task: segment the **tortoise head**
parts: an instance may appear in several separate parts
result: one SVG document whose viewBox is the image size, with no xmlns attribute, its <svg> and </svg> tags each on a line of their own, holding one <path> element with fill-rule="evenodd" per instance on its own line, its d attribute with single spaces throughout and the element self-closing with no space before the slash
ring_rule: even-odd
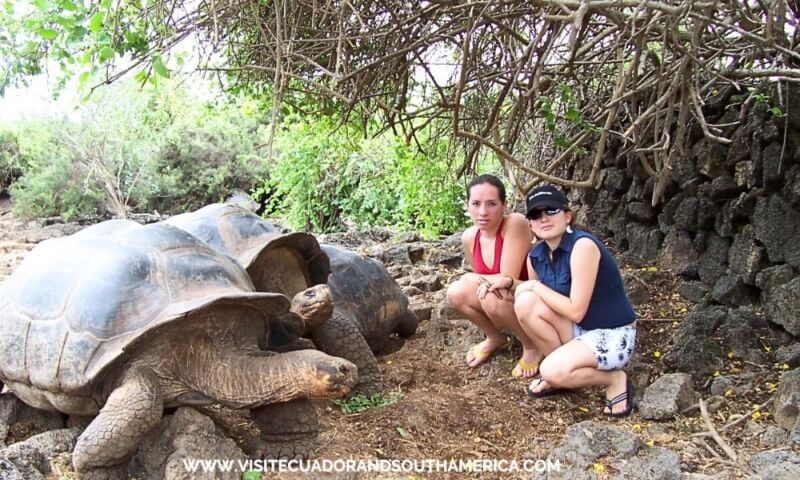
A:
<svg viewBox="0 0 800 480">
<path fill-rule="evenodd" d="M 306 289 L 298 293 L 292 298 L 291 311 L 299 315 L 305 321 L 305 331 L 310 332 L 329 319 L 333 311 L 334 304 L 330 290 L 326 284 L 319 284 Z"/>
<path fill-rule="evenodd" d="M 299 363 L 305 365 L 306 374 L 299 377 L 305 377 L 307 393 L 307 398 L 318 399 L 340 398 L 345 396 L 357 384 L 358 374 L 356 365 L 345 359 L 328 355 L 316 350 L 302 350 L 291 352 L 287 355 L 295 354 L 302 355 L 303 361 Z"/>
</svg>

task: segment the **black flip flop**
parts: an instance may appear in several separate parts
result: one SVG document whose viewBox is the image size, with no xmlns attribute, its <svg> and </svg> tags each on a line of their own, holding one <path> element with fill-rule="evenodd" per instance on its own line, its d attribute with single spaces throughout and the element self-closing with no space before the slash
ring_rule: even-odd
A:
<svg viewBox="0 0 800 480">
<path fill-rule="evenodd" d="M 568 390 L 565 389 L 555 388 L 548 388 L 544 390 L 536 392 L 532 389 L 530 384 L 525 387 L 525 391 L 528 396 L 534 398 L 543 398 L 564 393 Z M 537 384 L 532 388 L 535 388 L 539 386 L 543 380 L 540 377 Z"/>
<path fill-rule="evenodd" d="M 633 397 L 634 393 L 633 389 L 633 385 L 630 379 L 626 377 L 626 391 L 609 400 L 608 398 L 604 400 L 605 404 L 609 409 L 609 413 L 603 412 L 606 417 L 616 418 L 620 418 L 629 416 L 632 410 L 633 404 Z M 613 409 L 612 407 L 623 401 L 627 401 L 626 409 L 620 412 L 612 413 Z"/>
</svg>

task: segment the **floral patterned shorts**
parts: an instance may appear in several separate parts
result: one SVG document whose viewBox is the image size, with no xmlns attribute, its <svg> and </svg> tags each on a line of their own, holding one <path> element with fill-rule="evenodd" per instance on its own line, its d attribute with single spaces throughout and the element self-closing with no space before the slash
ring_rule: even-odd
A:
<svg viewBox="0 0 800 480">
<path fill-rule="evenodd" d="M 610 370 L 619 369 L 626 365 L 634 351 L 636 335 L 636 329 L 633 324 L 609 329 L 602 329 L 584 330 L 579 325 L 573 324 L 573 338 L 585 343 L 593 352 L 598 362 L 598 370 Z"/>
</svg>

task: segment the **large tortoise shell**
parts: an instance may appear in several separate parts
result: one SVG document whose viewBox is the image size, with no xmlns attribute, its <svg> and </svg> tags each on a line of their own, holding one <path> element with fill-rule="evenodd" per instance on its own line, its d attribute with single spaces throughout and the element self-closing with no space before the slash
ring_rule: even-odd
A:
<svg viewBox="0 0 800 480">
<path fill-rule="evenodd" d="M 232 259 L 208 246 L 183 230 L 164 224 L 143 226 L 131 221 L 113 220 L 95 225 L 71 236 L 44 241 L 33 249 L 0 289 L 0 378 L 6 382 L 49 392 L 83 392 L 139 338 L 157 328 L 192 312 L 224 303 L 247 304 L 260 311 L 268 327 L 277 327 L 299 334 L 303 329 L 302 320 L 289 311 L 289 300 L 284 295 L 255 292 L 247 273 Z"/>
</svg>

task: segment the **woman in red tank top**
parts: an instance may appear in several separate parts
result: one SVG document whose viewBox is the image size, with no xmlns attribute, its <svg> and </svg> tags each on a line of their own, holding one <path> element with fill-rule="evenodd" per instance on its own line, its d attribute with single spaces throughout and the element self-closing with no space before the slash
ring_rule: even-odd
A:
<svg viewBox="0 0 800 480">
<path fill-rule="evenodd" d="M 478 327 L 486 336 L 485 340 L 470 348 L 466 356 L 467 364 L 471 369 L 481 365 L 497 350 L 509 346 L 512 339 L 503 332 L 511 332 L 522 342 L 523 354 L 512 371 L 514 377 L 534 377 L 538 372 L 538 366 L 541 356 L 530 339 L 521 328 L 513 309 L 513 295 L 508 288 L 514 281 L 528 279 L 527 254 L 530 248 L 532 234 L 525 217 L 518 213 L 504 214 L 506 207 L 505 189 L 501 181 L 493 175 L 480 175 L 471 181 L 468 187 L 467 210 L 474 224 L 461 235 L 465 256 L 475 272 L 466 274 L 447 288 L 447 304 Z"/>
</svg>

